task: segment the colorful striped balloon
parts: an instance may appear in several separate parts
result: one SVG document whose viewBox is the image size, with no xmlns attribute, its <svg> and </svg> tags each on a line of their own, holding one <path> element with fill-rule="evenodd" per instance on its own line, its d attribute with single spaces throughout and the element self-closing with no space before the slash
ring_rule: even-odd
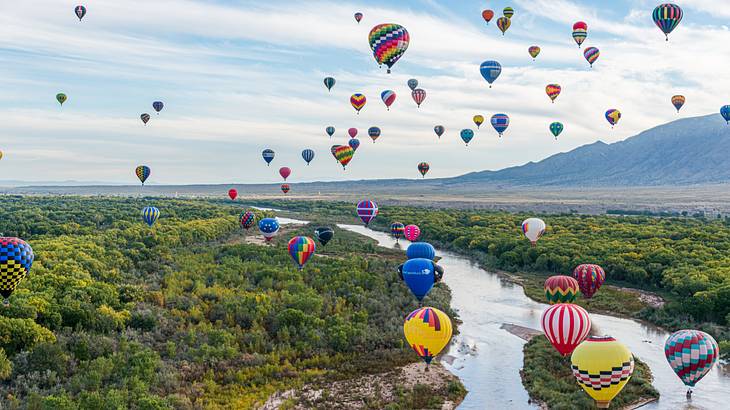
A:
<svg viewBox="0 0 730 410">
<path fill-rule="evenodd" d="M 507 31 L 511 24 L 511 20 L 509 18 L 505 17 L 501 17 L 497 19 L 497 26 L 503 34 L 504 37 L 506 31 Z"/>
<path fill-rule="evenodd" d="M 290 191 L 291 188 L 289 184 L 284 183 L 284 184 L 281 185 L 280 188 L 283 193 L 286 194 Z"/>
<path fill-rule="evenodd" d="M 141 165 L 136 167 L 135 172 L 136 175 L 143 185 L 150 175 L 151 171 L 150 167 L 143 165 Z"/>
<path fill-rule="evenodd" d="M 505 7 L 503 10 L 503 14 L 506 18 L 511 19 L 511 18 L 514 14 L 514 9 L 511 7 Z"/>
<path fill-rule="evenodd" d="M 605 271 L 599 265 L 593 264 L 581 264 L 574 269 L 573 276 L 578 282 L 581 292 L 585 298 L 590 299 L 601 287 L 605 280 Z"/>
<path fill-rule="evenodd" d="M 381 98 L 384 103 L 385 104 L 388 111 L 389 111 L 389 107 L 393 104 L 396 98 L 396 94 L 394 91 L 390 90 L 386 90 L 381 93 Z"/>
<path fill-rule="evenodd" d="M 240 217 L 240 224 L 242 228 L 247 230 L 251 228 L 255 223 L 256 218 L 255 214 L 251 211 L 247 211 L 243 213 L 242 213 Z"/>
<path fill-rule="evenodd" d="M 596 60 L 597 60 L 600 55 L 600 52 L 598 48 L 594 47 L 589 47 L 585 50 L 584 51 L 584 55 L 585 59 L 589 62 L 591 69 L 593 64 Z"/>
<path fill-rule="evenodd" d="M 421 103 L 425 100 L 426 96 L 426 94 L 425 90 L 418 88 L 412 91 L 412 97 L 415 102 L 416 102 L 418 107 L 420 108 Z"/>
<path fill-rule="evenodd" d="M 707 333 L 697 330 L 680 330 L 670 335 L 665 344 L 665 355 L 670 365 L 674 371 L 686 386 L 693 387 L 709 372 L 718 360 L 719 354 L 719 348 L 717 342 Z"/>
<path fill-rule="evenodd" d="M 676 109 L 678 114 L 684 104 L 686 100 L 684 96 L 682 95 L 673 95 L 671 99 L 672 104 Z"/>
<path fill-rule="evenodd" d="M 570 354 L 587 336 L 591 327 L 591 321 L 587 311 L 583 308 L 575 304 L 559 303 L 551 306 L 544 311 L 541 318 L 541 324 L 545 335 L 554 347 L 564 356 Z"/>
<path fill-rule="evenodd" d="M 541 49 L 539 46 L 531 46 L 528 48 L 528 52 L 533 59 L 534 62 L 536 58 L 540 53 Z"/>
<path fill-rule="evenodd" d="M 343 146 L 338 146 L 335 150 L 335 154 L 334 152 L 335 157 L 340 163 L 343 167 L 344 170 L 351 160 L 354 154 L 353 148 L 348 145 Z"/>
<path fill-rule="evenodd" d="M 155 223 L 159 216 L 160 212 L 158 208 L 147 206 L 149 207 L 144 207 L 141 213 L 144 222 L 148 224 L 150 227 Z"/>
<path fill-rule="evenodd" d="M 416 225 L 412 224 L 404 227 L 404 235 L 407 240 L 412 242 L 417 241 L 421 234 L 421 232 L 420 228 Z"/>
<path fill-rule="evenodd" d="M 552 276 L 547 279 L 544 284 L 545 295 L 549 304 L 564 303 L 573 303 L 575 300 L 580 287 L 578 283 L 573 277 L 562 275 L 555 275 L 557 276 Z"/>
<path fill-rule="evenodd" d="M 587 37 L 587 33 L 588 27 L 586 23 L 581 21 L 577 21 L 573 26 L 572 36 L 579 48 L 584 41 Z"/>
<path fill-rule="evenodd" d="M 366 97 L 362 94 L 360 93 L 356 93 L 351 96 L 350 101 L 351 104 L 358 114 L 359 114 L 360 110 L 364 107 L 367 101 Z"/>
<path fill-rule="evenodd" d="M 682 20 L 683 12 L 681 8 L 675 4 L 665 3 L 656 7 L 652 13 L 652 17 L 655 23 L 662 31 L 665 35 L 665 41 L 668 41 L 668 34 L 672 32 Z"/>
<path fill-rule="evenodd" d="M 508 128 L 510 121 L 509 117 L 505 114 L 496 114 L 491 117 L 491 123 L 493 127 L 498 133 L 501 138 L 504 131 Z"/>
<path fill-rule="evenodd" d="M 406 339 L 415 352 L 428 364 L 448 345 L 451 339 L 453 329 L 451 321 L 445 313 L 437 309 L 429 307 L 423 307 L 412 312 L 406 317 L 403 328 Z"/>
<path fill-rule="evenodd" d="M 300 271 L 315 252 L 316 248 L 316 244 L 312 238 L 305 236 L 297 236 L 290 239 L 288 243 L 288 251 L 290 255 L 299 268 Z"/>
<path fill-rule="evenodd" d="M 358 203 L 356 208 L 357 214 L 360 218 L 366 227 L 367 227 L 372 220 L 377 216 L 379 211 L 377 204 L 373 201 L 369 200 L 363 200 Z"/>
<path fill-rule="evenodd" d="M 621 118 L 621 113 L 619 110 L 615 109 L 610 109 L 606 111 L 605 116 L 606 120 L 611 124 L 612 128 L 616 125 Z"/>
<path fill-rule="evenodd" d="M 409 44 L 409 33 L 403 26 L 396 24 L 389 23 L 387 24 L 380 24 L 372 28 L 368 37 L 371 48 L 375 59 L 379 65 L 385 64 L 388 68 L 387 72 L 390 73 L 392 67 L 403 55 L 407 49 Z"/>
<path fill-rule="evenodd" d="M 393 222 L 390 227 L 391 233 L 392 236 L 397 240 L 403 236 L 405 227 L 403 223 L 397 222 Z"/>
<path fill-rule="evenodd" d="M 558 97 L 561 91 L 561 86 L 557 84 L 548 84 L 546 87 L 546 93 L 553 103 L 554 103 L 555 99 Z"/>
<path fill-rule="evenodd" d="M 632 353 L 627 347 L 610 336 L 590 336 L 575 349 L 571 357 L 571 369 L 576 380 L 583 390 L 595 400 L 596 408 L 605 409 L 609 408 L 611 402 L 621 391 L 629 381 L 634 370 L 635 364 Z"/>
</svg>

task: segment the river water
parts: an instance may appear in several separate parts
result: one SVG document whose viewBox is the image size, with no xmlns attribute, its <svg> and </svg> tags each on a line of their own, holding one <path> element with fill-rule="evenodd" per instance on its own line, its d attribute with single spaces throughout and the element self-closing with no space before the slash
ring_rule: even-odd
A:
<svg viewBox="0 0 730 410">
<path fill-rule="evenodd" d="M 452 290 L 452 306 L 463 322 L 459 328 L 460 334 L 454 338 L 449 354 L 455 357 L 453 364 L 441 363 L 460 378 L 469 392 L 459 409 L 529 409 L 537 407 L 528 403 L 528 394 L 523 388 L 519 373 L 523 362 L 522 348 L 526 341 L 500 328 L 504 322 L 540 330 L 540 315 L 548 305 L 536 302 L 525 296 L 522 287 L 505 280 L 496 274 L 483 270 L 465 258 L 450 252 L 437 251 L 442 258 L 439 263 L 445 270 L 444 281 Z M 592 327 L 594 333 L 611 335 L 629 347 L 633 354 L 648 364 L 654 375 L 654 385 L 661 394 L 660 400 L 646 405 L 641 409 L 730 409 L 730 370 L 723 371 L 718 365 L 695 387 L 691 402 L 686 401 L 686 389 L 667 363 L 663 350 L 664 342 L 670 334 L 656 327 L 631 320 L 591 313 Z M 389 234 L 356 225 L 337 225 L 342 229 L 362 234 L 376 240 L 380 246 L 393 248 L 396 242 Z M 401 240 L 401 246 L 405 249 L 409 242 Z"/>
</svg>

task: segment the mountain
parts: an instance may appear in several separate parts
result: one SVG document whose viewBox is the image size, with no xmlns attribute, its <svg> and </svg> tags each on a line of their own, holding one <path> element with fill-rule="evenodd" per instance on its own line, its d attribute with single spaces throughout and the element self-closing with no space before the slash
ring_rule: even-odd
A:
<svg viewBox="0 0 730 410">
<path fill-rule="evenodd" d="M 549 157 L 541 161 L 495 171 L 482 171 L 444 180 L 445 184 L 453 186 L 481 184 L 488 184 L 513 187 L 526 186 L 603 187 L 620 186 L 665 186 L 725 183 L 730 181 L 730 165 L 726 162 L 730 155 L 730 128 L 720 116 L 714 115 L 682 119 L 653 128 L 622 141 L 609 144 L 600 141 Z"/>
</svg>

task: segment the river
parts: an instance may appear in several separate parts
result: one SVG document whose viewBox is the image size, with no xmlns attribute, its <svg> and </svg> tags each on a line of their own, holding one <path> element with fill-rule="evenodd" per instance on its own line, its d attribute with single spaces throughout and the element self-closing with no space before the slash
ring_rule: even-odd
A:
<svg viewBox="0 0 730 410">
<path fill-rule="evenodd" d="M 452 294 L 452 308 L 457 311 L 462 322 L 459 328 L 460 334 L 453 339 L 449 354 L 456 358 L 451 365 L 442 360 L 443 365 L 460 378 L 469 392 L 459 409 L 529 409 L 537 407 L 528 403 L 528 395 L 522 385 L 519 373 L 523 362 L 522 348 L 526 341 L 500 328 L 504 322 L 540 330 L 540 315 L 548 305 L 536 302 L 525 296 L 522 287 L 478 267 L 466 258 L 450 252 L 437 251 L 445 272 L 443 281 L 450 287 Z M 691 403 L 685 399 L 686 389 L 667 363 L 662 347 L 669 334 L 662 329 L 632 320 L 591 313 L 592 329 L 598 334 L 611 335 L 629 347 L 633 354 L 648 364 L 654 375 L 654 385 L 661 394 L 660 400 L 646 405 L 641 409 L 730 409 L 730 370 L 723 371 L 718 365 L 695 387 Z M 337 225 L 343 229 L 362 234 L 376 240 L 380 246 L 393 248 L 396 242 L 389 234 L 356 225 Z M 401 240 L 401 246 L 405 248 L 409 242 Z"/>
</svg>

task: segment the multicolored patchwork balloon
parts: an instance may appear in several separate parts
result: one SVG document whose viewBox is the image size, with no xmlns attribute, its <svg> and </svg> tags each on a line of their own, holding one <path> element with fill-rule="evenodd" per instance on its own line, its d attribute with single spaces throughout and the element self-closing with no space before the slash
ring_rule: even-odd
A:
<svg viewBox="0 0 730 410">
<path fill-rule="evenodd" d="M 379 65 L 385 64 L 388 68 L 387 72 L 390 73 L 392 67 L 403 55 L 407 49 L 409 44 L 409 33 L 403 26 L 396 24 L 389 23 L 387 24 L 380 24 L 372 28 L 368 36 L 369 42 L 375 59 Z"/>
<path fill-rule="evenodd" d="M 312 238 L 305 236 L 297 236 L 290 239 L 288 243 L 288 251 L 290 255 L 301 271 L 307 262 L 316 251 L 316 244 Z"/>
<path fill-rule="evenodd" d="M 255 223 L 256 217 L 254 212 L 250 211 L 246 211 L 240 215 L 240 224 L 242 228 L 247 230 L 251 228 Z"/>
<path fill-rule="evenodd" d="M 553 103 L 554 103 L 555 100 L 559 95 L 561 91 L 561 86 L 557 84 L 548 84 L 545 89 L 546 93 Z"/>
<path fill-rule="evenodd" d="M 507 31 L 511 24 L 511 20 L 509 18 L 505 17 L 501 17 L 497 19 L 497 26 L 503 34 L 504 36 L 506 31 Z"/>
<path fill-rule="evenodd" d="M 693 387 L 709 372 L 718 360 L 719 354 L 719 348 L 717 342 L 707 333 L 697 330 L 680 330 L 670 335 L 665 344 L 665 355 L 670 365 L 674 371 L 686 386 Z"/>
<path fill-rule="evenodd" d="M 558 303 L 573 303 L 575 300 L 579 291 L 579 284 L 573 277 L 562 275 L 550 276 L 545 282 L 544 287 L 545 295 L 548 303 L 552 305 Z"/>
<path fill-rule="evenodd" d="M 500 138 L 502 137 L 503 133 L 508 127 L 510 123 L 509 117 L 505 114 L 496 114 L 491 117 L 491 124 L 498 133 Z"/>
<path fill-rule="evenodd" d="M 381 93 L 381 98 L 384 103 L 385 104 L 388 111 L 389 111 L 389 107 L 393 104 L 396 98 L 396 93 L 391 90 L 386 90 Z"/>
<path fill-rule="evenodd" d="M 666 42 L 668 40 L 668 34 L 672 32 L 678 25 L 681 21 L 683 16 L 683 12 L 681 8 L 675 4 L 665 3 L 656 7 L 652 13 L 652 17 L 655 23 L 662 31 L 665 35 Z"/>
<path fill-rule="evenodd" d="M 26 277 L 30 270 L 34 259 L 34 254 L 30 245 L 23 240 L 15 237 L 0 237 L 0 294 L 3 298 L 3 305 L 9 306 L 9 298 L 16 288 L 19 283 Z"/>
<path fill-rule="evenodd" d="M 407 315 L 403 327 L 406 339 L 415 352 L 428 364 L 449 344 L 452 334 L 452 323 L 448 316 L 443 312 L 437 309 L 429 307 L 424 307 L 416 310 Z"/>
<path fill-rule="evenodd" d="M 355 151 L 348 145 L 343 146 L 338 146 L 335 151 L 335 157 L 340 163 L 343 167 L 344 170 L 351 160 L 353 156 Z"/>
<path fill-rule="evenodd" d="M 156 221 L 159 218 L 160 212 L 158 208 L 148 206 L 143 208 L 141 213 L 144 222 L 146 223 L 151 227 Z"/>
<path fill-rule="evenodd" d="M 351 104 L 358 114 L 359 114 L 360 110 L 364 107 L 367 101 L 367 100 L 364 94 L 356 93 L 351 96 L 350 101 Z"/>
<path fill-rule="evenodd" d="M 596 60 L 597 60 L 600 55 L 600 52 L 598 48 L 594 47 L 589 47 L 585 50 L 584 51 L 584 55 L 585 59 L 589 62 L 591 69 L 593 64 Z"/>
<path fill-rule="evenodd" d="M 541 48 L 538 46 L 530 46 L 528 49 L 529 56 L 530 55 L 533 59 L 533 61 L 535 61 L 536 57 L 540 54 Z"/>
<path fill-rule="evenodd" d="M 546 337 L 556 349 L 560 353 L 564 356 L 569 354 L 587 337 L 591 327 L 591 321 L 587 311 L 583 308 L 577 305 L 570 303 L 560 303 L 549 306 L 543 313 L 541 317 L 541 325 Z"/>
<path fill-rule="evenodd" d="M 576 267 L 573 272 L 573 276 L 578 282 L 582 294 L 586 299 L 590 299 L 598 291 L 605 280 L 606 274 L 601 266 L 594 264 L 581 264 Z"/>
<path fill-rule="evenodd" d="M 399 222 L 393 222 L 390 227 L 391 235 L 397 240 L 400 238 L 404 235 L 404 228 L 405 228 L 404 224 L 403 224 Z"/>
<path fill-rule="evenodd" d="M 374 201 L 368 200 L 363 200 L 358 203 L 356 207 L 357 214 L 360 218 L 366 227 L 367 227 L 372 220 L 377 216 L 379 211 L 377 205 Z"/>
</svg>

